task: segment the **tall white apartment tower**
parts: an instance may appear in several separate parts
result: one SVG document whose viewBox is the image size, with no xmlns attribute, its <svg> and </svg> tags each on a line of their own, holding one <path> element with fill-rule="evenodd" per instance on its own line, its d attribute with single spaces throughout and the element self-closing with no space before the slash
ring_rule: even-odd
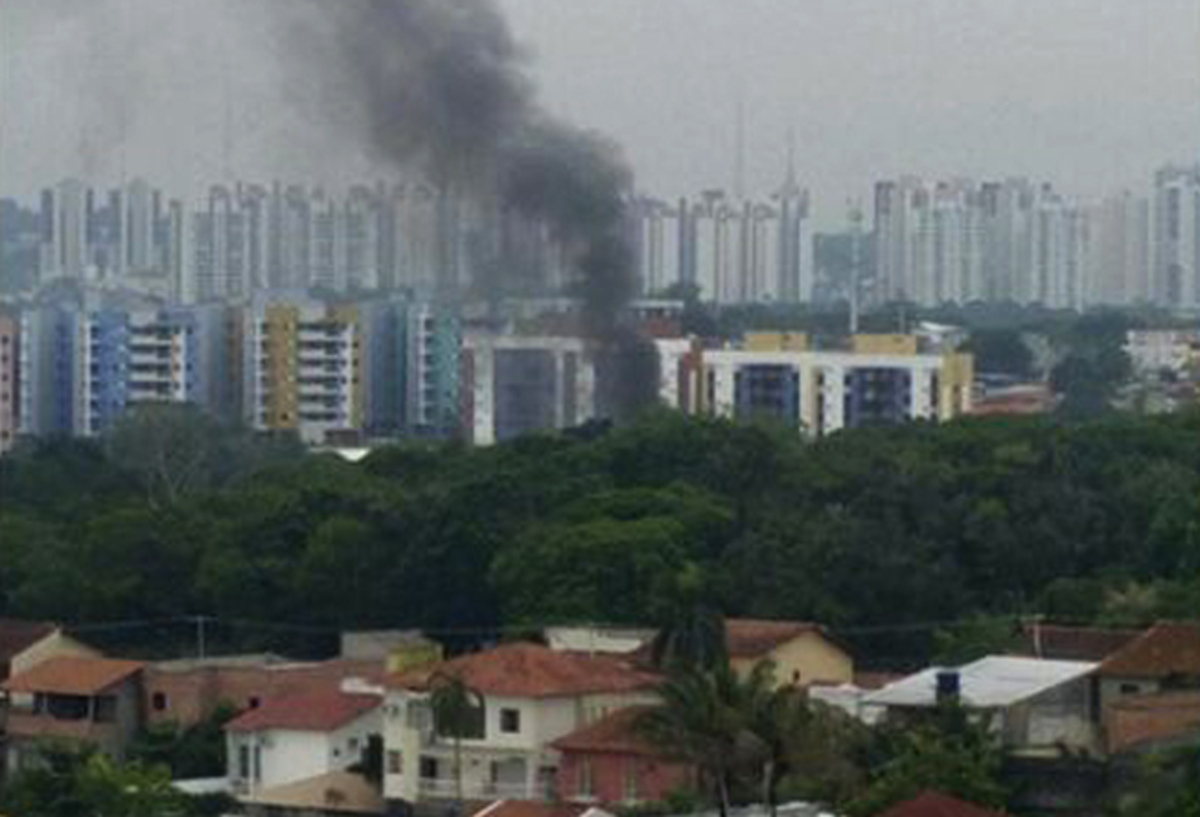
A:
<svg viewBox="0 0 1200 817">
<path fill-rule="evenodd" d="M 42 193 L 42 244 L 40 252 L 40 274 L 43 281 L 55 278 L 82 278 L 88 262 L 88 229 L 92 204 L 92 192 L 79 179 L 67 179 Z"/>
<path fill-rule="evenodd" d="M 1153 214 L 1154 222 L 1153 250 L 1154 254 L 1153 298 L 1156 302 L 1184 306 L 1195 306 L 1200 298 L 1200 289 L 1198 259 L 1200 224 L 1200 168 L 1169 166 L 1158 171 L 1155 178 Z"/>
</svg>

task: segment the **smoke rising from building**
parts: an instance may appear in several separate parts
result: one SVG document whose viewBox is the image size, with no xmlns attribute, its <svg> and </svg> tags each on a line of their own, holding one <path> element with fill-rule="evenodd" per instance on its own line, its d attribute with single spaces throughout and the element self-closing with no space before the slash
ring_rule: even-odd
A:
<svg viewBox="0 0 1200 817">
<path fill-rule="evenodd" d="M 361 112 L 364 136 L 376 153 L 402 167 L 420 170 L 440 193 L 443 225 L 450 224 L 465 197 L 547 225 L 553 238 L 564 247 L 576 274 L 576 292 L 584 304 L 584 326 L 608 365 L 609 404 L 614 415 L 625 416 L 650 399 L 656 385 L 651 359 L 622 319 L 622 309 L 634 292 L 632 252 L 626 233 L 625 204 L 633 176 L 616 145 L 604 137 L 556 120 L 539 106 L 520 51 L 499 11 L 490 0 L 348 0 L 313 4 L 309 36 L 320 40 L 334 23 L 335 48 L 324 52 L 334 63 L 320 65 L 329 93 Z M 478 282 L 486 292 L 504 291 L 504 280 Z M 489 276 L 516 274 L 502 262 L 490 268 Z M 311 60 L 312 50 L 304 48 L 299 61 Z"/>
</svg>

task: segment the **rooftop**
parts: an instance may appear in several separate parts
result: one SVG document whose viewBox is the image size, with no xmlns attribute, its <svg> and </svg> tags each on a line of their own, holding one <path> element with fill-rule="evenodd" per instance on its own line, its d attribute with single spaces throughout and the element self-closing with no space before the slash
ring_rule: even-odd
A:
<svg viewBox="0 0 1200 817">
<path fill-rule="evenodd" d="M 933 791 L 926 791 L 912 799 L 895 805 L 876 817 L 1004 817 L 1004 813 L 995 811 Z"/>
<path fill-rule="evenodd" d="M 662 751 L 636 732 L 636 719 L 647 711 L 648 707 L 639 706 L 623 708 L 554 741 L 550 744 L 558 751 L 619 754 L 657 757 L 663 755 Z"/>
<path fill-rule="evenodd" d="M 786 643 L 805 633 L 815 633 L 824 636 L 823 628 L 816 624 L 808 622 L 750 619 L 727 619 L 726 624 L 726 635 L 728 652 L 731 658 L 760 658 L 782 644 Z"/>
<path fill-rule="evenodd" d="M 1024 627 L 1022 633 L 1022 653 L 1034 657 L 1059 660 L 1093 661 L 1102 662 L 1141 634 L 1142 630 L 1066 626 L 1035 623 Z"/>
<path fill-rule="evenodd" d="M 114 659 L 75 657 L 59 657 L 46 660 L 27 671 L 11 678 L 1 686 L 8 692 L 41 693 L 67 695 L 95 695 L 121 682 L 142 670 L 144 665 L 140 662 Z"/>
<path fill-rule="evenodd" d="M 244 712 L 226 724 L 225 729 L 234 732 L 244 732 L 274 729 L 300 731 L 329 732 L 339 728 L 380 705 L 383 701 L 379 695 L 340 692 L 335 690 L 324 690 L 268 700 L 258 707 Z"/>
<path fill-rule="evenodd" d="M 246 798 L 246 802 L 282 809 L 295 809 L 323 813 L 334 812 L 338 813 L 379 815 L 385 812 L 386 804 L 380 792 L 361 776 L 349 772 L 336 771 L 264 790 L 253 796 Z"/>
<path fill-rule="evenodd" d="M 7 666 L 11 659 L 31 646 L 54 632 L 57 628 L 53 623 L 7 618 L 0 618 L 0 678 L 7 674 Z"/>
<path fill-rule="evenodd" d="M 638 668 L 622 657 L 557 651 L 532 643 L 511 643 L 482 652 L 465 655 L 433 666 L 391 675 L 386 682 L 391 688 L 427 690 L 437 676 L 459 677 L 469 686 L 483 694 L 519 697 L 552 697 L 607 692 L 623 692 L 654 687 L 661 677 Z"/>
<path fill-rule="evenodd" d="M 984 709 L 1007 707 L 1094 672 L 1097 664 L 1089 662 L 1060 661 L 1008 656 L 989 656 L 956 669 L 960 677 L 960 700 L 965 706 Z M 937 676 L 948 668 L 933 667 L 890 684 L 864 698 L 865 705 L 924 707 L 935 705 Z"/>
<path fill-rule="evenodd" d="M 1102 676 L 1119 677 L 1161 678 L 1173 675 L 1200 676 L 1200 625 L 1168 622 L 1160 622 L 1129 642 L 1101 663 L 1097 673 Z"/>
</svg>

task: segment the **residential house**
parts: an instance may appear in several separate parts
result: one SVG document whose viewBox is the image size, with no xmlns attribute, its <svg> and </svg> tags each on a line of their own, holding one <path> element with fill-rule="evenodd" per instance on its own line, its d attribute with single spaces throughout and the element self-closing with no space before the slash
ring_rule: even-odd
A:
<svg viewBox="0 0 1200 817">
<path fill-rule="evenodd" d="M 462 791 L 470 799 L 543 799 L 552 791 L 560 755 L 550 744 L 619 708 L 655 702 L 654 688 L 661 679 L 620 656 L 559 652 L 537 644 L 512 643 L 479 653 L 462 656 L 430 668 L 403 673 L 389 678 L 385 721 L 385 795 L 389 801 L 415 802 L 456 796 L 455 739 L 439 733 L 430 704 L 430 694 L 442 678 L 459 678 L 480 697 L 475 730 L 460 740 Z"/>
<path fill-rule="evenodd" d="M 382 731 L 382 694 L 319 689 L 307 693 L 271 699 L 231 720 L 226 726 L 228 777 L 237 795 L 253 798 L 261 792 L 328 773 L 346 770 L 362 761 L 372 737 L 378 739 Z"/>
<path fill-rule="evenodd" d="M 99 656 L 97 652 L 63 634 L 62 629 L 53 623 L 7 618 L 0 618 L 0 682 L 14 674 L 18 674 L 44 659 L 55 655 L 72 654 Z"/>
<path fill-rule="evenodd" d="M 726 640 L 731 663 L 735 671 L 742 675 L 748 674 L 755 665 L 765 659 L 775 663 L 775 677 L 778 682 L 802 685 L 822 684 L 833 685 L 851 683 L 854 678 L 853 660 L 849 652 L 831 638 L 825 629 L 819 625 L 807 622 L 748 619 L 729 619 L 726 623 Z"/>
<path fill-rule="evenodd" d="M 238 710 L 253 709 L 271 699 L 294 696 L 320 689 L 336 692 L 347 679 L 358 678 L 374 683 L 380 683 L 385 673 L 384 659 L 340 659 L 316 662 L 301 662 L 271 654 L 250 654 L 164 661 L 148 665 L 144 674 L 145 713 L 149 724 L 171 722 L 185 726 L 197 723 L 212 715 L 220 705 L 231 706 Z"/>
<path fill-rule="evenodd" d="M 139 662 L 97 658 L 67 656 L 48 659 L 19 674 L 12 676 L 0 686 L 9 699 L 7 766 L 10 771 L 26 767 L 40 750 L 38 744 L 47 739 L 92 746 L 117 759 L 123 758 L 128 745 L 141 726 L 141 678 L 144 665 Z"/>
<path fill-rule="evenodd" d="M 252 796 L 241 798 L 242 813 L 250 817 L 339 817 L 352 814 L 383 815 L 386 810 L 386 804 L 379 790 L 361 775 L 344 771 L 333 771 L 310 778 L 262 790 Z"/>
<path fill-rule="evenodd" d="M 1114 700 L 1104 710 L 1106 750 L 1111 754 L 1133 751 L 1157 750 L 1183 742 L 1194 743 L 1200 732 L 1200 690 L 1186 690 L 1145 695 L 1128 695 Z"/>
<path fill-rule="evenodd" d="M 1100 701 L 1104 708 L 1123 697 L 1187 689 L 1200 689 L 1200 625 L 1170 622 L 1161 622 L 1142 633 L 1104 660 L 1097 669 Z"/>
<path fill-rule="evenodd" d="M 1057 755 L 1062 748 L 1095 752 L 1100 748 L 1098 724 L 1091 676 L 1097 665 L 1090 662 L 1056 661 L 1006 656 L 990 656 L 957 668 L 931 668 L 888 685 L 862 699 L 864 708 L 883 707 L 887 718 L 902 717 L 952 699 L 988 722 L 1008 752 L 1037 756 L 1043 754 Z"/>
<path fill-rule="evenodd" d="M 988 809 L 935 791 L 925 791 L 914 798 L 894 805 L 878 815 L 876 817 L 1005 817 L 1004 813 Z"/>
<path fill-rule="evenodd" d="M 556 779 L 556 795 L 564 801 L 591 803 L 633 805 L 638 803 L 663 801 L 672 792 L 695 787 L 695 770 L 688 765 L 671 759 L 662 748 L 651 743 L 637 732 L 637 719 L 647 711 L 647 707 L 630 707 L 614 712 L 555 741 L 550 745 L 561 753 Z"/>
<path fill-rule="evenodd" d="M 65 635 L 57 625 L 47 622 L 0 618 L 0 683 L 12 675 L 19 674 L 41 662 L 55 656 L 72 655 L 99 657 L 100 653 Z M 0 741 L 7 731 L 7 708 L 0 700 Z"/>
</svg>

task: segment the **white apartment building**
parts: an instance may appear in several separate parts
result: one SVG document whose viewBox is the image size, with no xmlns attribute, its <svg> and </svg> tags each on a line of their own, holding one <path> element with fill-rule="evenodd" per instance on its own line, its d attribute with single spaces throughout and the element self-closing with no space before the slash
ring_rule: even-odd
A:
<svg viewBox="0 0 1200 817">
<path fill-rule="evenodd" d="M 743 420 L 762 419 L 780 423 L 812 436 L 822 436 L 845 428 L 919 420 L 944 421 L 970 412 L 973 369 L 970 357 L 953 353 L 942 355 L 879 352 L 868 347 L 860 351 L 804 351 L 757 349 L 688 350 L 660 344 L 666 371 L 659 394 L 664 403 L 684 411 Z"/>
<path fill-rule="evenodd" d="M 464 426 L 474 444 L 491 445 L 531 431 L 561 429 L 581 424 L 595 416 L 597 370 L 585 340 L 575 337 L 503 335 L 473 333 L 463 338 L 463 384 Z"/>
<path fill-rule="evenodd" d="M 1157 172 L 1155 179 L 1153 214 L 1154 224 L 1153 244 L 1154 262 L 1153 297 L 1156 302 L 1178 307 L 1194 307 L 1200 304 L 1200 167 L 1184 167 L 1168 166 Z"/>
</svg>

